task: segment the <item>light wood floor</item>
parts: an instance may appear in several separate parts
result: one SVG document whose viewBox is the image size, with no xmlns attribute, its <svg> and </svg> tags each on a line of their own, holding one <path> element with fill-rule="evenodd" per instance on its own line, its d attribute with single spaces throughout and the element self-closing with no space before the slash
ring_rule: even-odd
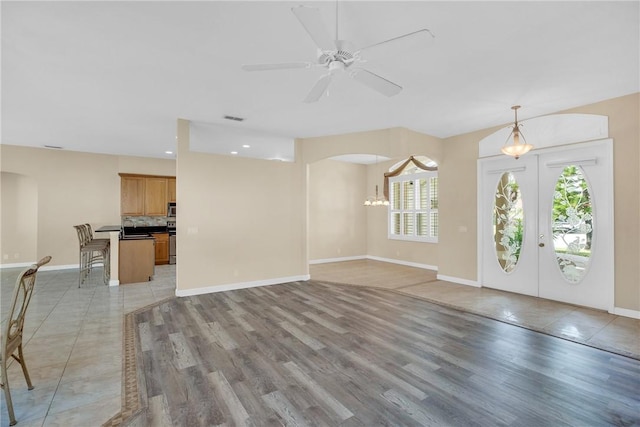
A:
<svg viewBox="0 0 640 427">
<path fill-rule="evenodd" d="M 463 312 L 389 290 L 331 284 L 311 281 L 175 299 L 134 315 L 143 409 L 131 425 L 209 426 L 214 425 L 343 425 L 347 426 L 502 425 L 535 426 L 639 425 L 640 421 L 640 361 Z"/>
</svg>

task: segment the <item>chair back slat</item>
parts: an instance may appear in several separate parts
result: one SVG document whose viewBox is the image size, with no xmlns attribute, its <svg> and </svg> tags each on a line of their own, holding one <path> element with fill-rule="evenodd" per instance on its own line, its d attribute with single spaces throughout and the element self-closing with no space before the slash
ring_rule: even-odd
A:
<svg viewBox="0 0 640 427">
<path fill-rule="evenodd" d="M 34 288 L 37 273 L 39 268 L 50 261 L 51 257 L 47 256 L 31 266 L 21 273 L 16 282 L 12 298 L 4 333 L 2 339 L 2 348 L 5 350 L 12 347 L 13 342 L 17 341 L 21 337 L 24 327 L 24 322 L 25 316 Z"/>
</svg>

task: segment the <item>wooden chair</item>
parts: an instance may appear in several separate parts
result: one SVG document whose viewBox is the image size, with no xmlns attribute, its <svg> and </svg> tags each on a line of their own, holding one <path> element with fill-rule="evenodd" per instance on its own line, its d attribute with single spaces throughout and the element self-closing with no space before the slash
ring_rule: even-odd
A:
<svg viewBox="0 0 640 427">
<path fill-rule="evenodd" d="M 51 256 L 46 256 L 21 273 L 16 282 L 14 290 L 8 318 L 4 327 L 1 342 L 1 368 L 2 382 L 0 383 L 4 389 L 10 421 L 10 425 L 15 425 L 16 423 L 11 397 L 7 373 L 7 363 L 11 357 L 21 365 L 27 384 L 29 390 L 33 389 L 24 358 L 22 344 L 25 314 L 31 298 L 35 283 L 38 270 L 42 265 L 46 264 L 51 260 Z"/>
<path fill-rule="evenodd" d="M 94 239 L 90 224 L 74 225 L 78 236 L 79 244 L 79 288 L 84 281 L 98 262 L 102 262 L 103 266 L 103 281 L 108 286 L 110 275 L 110 243 L 109 239 Z"/>
</svg>

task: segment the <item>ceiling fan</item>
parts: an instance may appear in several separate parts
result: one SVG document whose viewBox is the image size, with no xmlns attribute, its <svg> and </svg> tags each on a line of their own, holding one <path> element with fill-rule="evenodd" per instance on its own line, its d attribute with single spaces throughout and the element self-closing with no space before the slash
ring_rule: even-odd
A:
<svg viewBox="0 0 640 427">
<path fill-rule="evenodd" d="M 246 71 L 258 71 L 320 67 L 326 68 L 328 72 L 319 78 L 303 101 L 307 103 L 317 102 L 325 94 L 334 75 L 339 72 L 347 72 L 349 77 L 380 93 L 389 97 L 396 95 L 402 91 L 401 86 L 359 66 L 366 61 L 361 55 L 377 50 L 388 50 L 392 58 L 403 45 L 417 42 L 426 44 L 434 38 L 433 34 L 427 29 L 422 29 L 383 41 L 357 50 L 352 42 L 338 39 L 338 20 L 336 7 L 336 35 L 335 40 L 330 36 L 322 21 L 320 10 L 312 7 L 299 6 L 291 9 L 294 14 L 318 47 L 316 63 L 308 62 L 299 62 L 245 65 L 241 68 Z"/>
</svg>

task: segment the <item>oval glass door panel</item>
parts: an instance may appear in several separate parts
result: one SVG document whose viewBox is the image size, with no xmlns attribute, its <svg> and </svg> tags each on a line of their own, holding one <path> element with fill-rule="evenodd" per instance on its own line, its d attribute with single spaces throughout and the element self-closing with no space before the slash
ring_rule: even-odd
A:
<svg viewBox="0 0 640 427">
<path fill-rule="evenodd" d="M 506 172 L 501 176 L 496 189 L 493 221 L 494 235 L 494 239 L 497 261 L 503 270 L 508 273 L 514 270 L 519 260 L 523 240 L 524 220 L 520 190 L 515 178 L 510 172 Z"/>
<path fill-rule="evenodd" d="M 589 187 L 585 178 L 579 166 L 572 165 L 565 167 L 556 184 L 552 208 L 552 225 L 554 249 L 558 266 L 565 279 L 572 283 L 578 283 L 585 274 L 591 257 L 593 228 L 592 208 Z"/>
</svg>

